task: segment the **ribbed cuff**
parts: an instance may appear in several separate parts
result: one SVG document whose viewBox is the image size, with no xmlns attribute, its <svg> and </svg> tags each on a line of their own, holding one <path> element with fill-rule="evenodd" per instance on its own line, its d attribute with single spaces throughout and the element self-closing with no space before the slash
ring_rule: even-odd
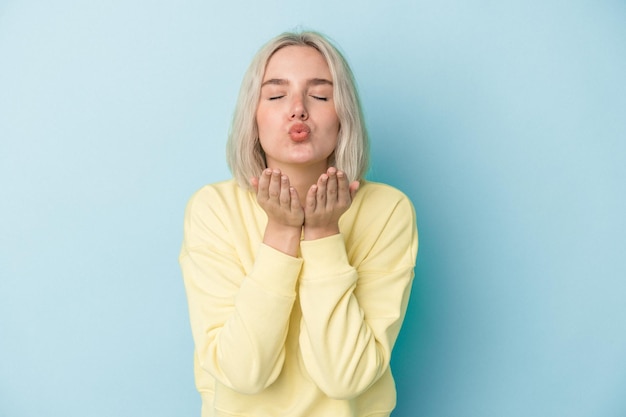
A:
<svg viewBox="0 0 626 417">
<path fill-rule="evenodd" d="M 302 279 L 307 280 L 323 278 L 331 276 L 343 275 L 344 273 L 349 272 L 352 268 L 349 262 L 344 241 L 343 235 L 338 234 L 323 238 L 301 242 L 301 254 L 304 261 L 302 269 Z"/>
<path fill-rule="evenodd" d="M 277 250 L 265 244 L 261 244 L 258 249 L 255 263 L 249 277 L 263 287 L 270 291 L 286 297 L 291 297 L 295 296 L 295 286 L 304 261 L 300 258 L 295 258 Z"/>
</svg>

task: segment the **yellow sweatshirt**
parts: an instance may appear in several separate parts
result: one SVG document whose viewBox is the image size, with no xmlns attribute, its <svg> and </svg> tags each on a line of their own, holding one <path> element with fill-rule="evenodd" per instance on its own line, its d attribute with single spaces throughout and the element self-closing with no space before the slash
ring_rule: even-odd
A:
<svg viewBox="0 0 626 417">
<path fill-rule="evenodd" d="M 185 214 L 184 237 L 180 259 L 189 306 L 191 327 L 195 345 L 195 380 L 202 399 L 202 416 L 307 417 L 389 416 L 396 404 L 396 391 L 389 365 L 391 352 L 402 323 L 409 297 L 417 251 L 417 233 L 413 206 L 406 196 L 390 186 L 369 182 L 362 185 L 349 209 L 340 219 L 340 234 L 313 241 L 301 241 L 299 257 L 292 257 L 261 243 L 268 217 L 256 201 L 256 196 L 231 180 L 203 187 L 190 200 Z"/>
</svg>

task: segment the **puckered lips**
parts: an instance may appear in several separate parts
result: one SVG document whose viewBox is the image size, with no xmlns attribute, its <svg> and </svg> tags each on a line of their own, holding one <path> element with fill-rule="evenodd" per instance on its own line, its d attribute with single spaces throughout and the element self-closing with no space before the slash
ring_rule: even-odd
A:
<svg viewBox="0 0 626 417">
<path fill-rule="evenodd" d="M 288 133 L 291 139 L 296 142 L 300 142 L 304 141 L 308 138 L 311 131 L 309 127 L 304 123 L 294 123 L 290 128 Z"/>
</svg>

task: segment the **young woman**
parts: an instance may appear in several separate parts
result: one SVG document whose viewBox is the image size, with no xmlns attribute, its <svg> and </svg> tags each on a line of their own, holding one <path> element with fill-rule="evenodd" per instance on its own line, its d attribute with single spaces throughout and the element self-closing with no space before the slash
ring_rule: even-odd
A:
<svg viewBox="0 0 626 417">
<path fill-rule="evenodd" d="M 417 250 L 417 234 L 413 207 L 405 195 L 390 186 L 363 181 L 368 159 L 367 136 L 352 74 L 342 55 L 320 33 L 285 33 L 270 41 L 258 52 L 244 78 L 228 142 L 228 160 L 235 179 L 203 187 L 190 200 L 185 214 L 184 237 L 180 258 L 189 305 L 191 325 L 195 346 L 195 379 L 202 398 L 202 416 L 324 416 L 389 416 L 395 405 L 396 391 L 389 365 L 391 352 L 402 323 L 409 296 Z"/>
</svg>

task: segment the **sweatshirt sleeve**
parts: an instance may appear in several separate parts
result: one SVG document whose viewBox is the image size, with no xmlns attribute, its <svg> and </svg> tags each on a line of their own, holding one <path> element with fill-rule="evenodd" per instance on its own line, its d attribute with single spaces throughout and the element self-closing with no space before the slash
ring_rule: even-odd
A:
<svg viewBox="0 0 626 417">
<path fill-rule="evenodd" d="M 376 221 L 364 233 L 366 244 L 360 241 L 359 250 L 368 254 L 351 254 L 356 261 L 351 265 L 343 235 L 337 235 L 318 240 L 302 242 L 301 250 L 304 261 L 299 291 L 303 319 L 301 323 L 300 342 L 304 363 L 312 379 L 329 397 L 341 399 L 354 398 L 372 386 L 388 369 L 392 349 L 399 332 L 408 302 L 417 251 L 417 233 L 413 206 L 405 196 L 387 213 L 374 211 L 376 216 L 388 216 L 378 222 L 383 225 L 376 230 Z"/>
<path fill-rule="evenodd" d="M 246 274 L 224 219 L 226 215 L 226 206 L 205 189 L 191 198 L 186 210 L 183 245 L 179 259 L 188 300 L 191 325 L 199 365 L 221 383 L 239 392 L 251 394 L 259 392 L 270 385 L 280 374 L 285 358 L 285 343 L 290 315 L 296 295 L 295 286 L 302 264 L 302 260 L 288 256 L 268 246 L 261 244 L 257 251 L 253 265 Z"/>
</svg>

